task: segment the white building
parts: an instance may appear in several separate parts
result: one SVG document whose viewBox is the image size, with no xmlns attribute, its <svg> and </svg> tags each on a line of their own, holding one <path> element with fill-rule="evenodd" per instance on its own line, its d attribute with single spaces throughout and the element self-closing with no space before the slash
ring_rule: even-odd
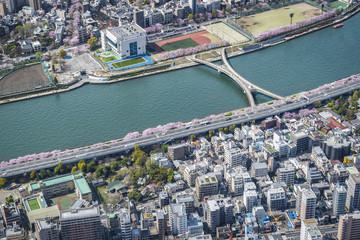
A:
<svg viewBox="0 0 360 240">
<path fill-rule="evenodd" d="M 101 41 L 103 50 L 112 50 L 118 54 L 121 58 L 125 58 L 138 55 L 145 54 L 146 52 L 146 31 L 138 25 L 134 23 L 128 24 L 117 27 L 108 28 L 101 32 Z"/>
<path fill-rule="evenodd" d="M 294 184 L 295 170 L 293 167 L 287 167 L 285 168 L 280 168 L 277 170 L 278 182 L 284 182 L 289 186 Z"/>
<path fill-rule="evenodd" d="M 246 161 L 247 157 L 246 154 L 241 151 L 240 148 L 225 148 L 224 157 L 225 161 L 230 167 L 245 166 L 246 166 Z"/>
<path fill-rule="evenodd" d="M 130 239 L 131 237 L 132 230 L 131 223 L 130 215 L 127 209 L 121 209 L 119 216 L 120 218 L 120 224 L 121 234 L 123 239 Z"/>
<path fill-rule="evenodd" d="M 301 232 L 300 239 L 303 240 L 323 240 L 322 235 L 320 231 L 317 226 L 317 223 L 315 219 L 309 219 L 305 220 L 302 220 L 301 223 Z"/>
<path fill-rule="evenodd" d="M 185 204 L 170 204 L 170 208 L 169 217 L 170 225 L 172 229 L 172 233 L 173 235 L 177 235 L 185 233 L 188 231 L 187 218 L 186 208 Z"/>
<path fill-rule="evenodd" d="M 286 196 L 285 192 L 283 188 L 279 187 L 280 188 L 270 188 L 267 193 L 267 203 L 269 207 L 270 207 L 272 211 L 276 210 L 283 209 L 286 207 Z"/>
<path fill-rule="evenodd" d="M 311 189 L 307 189 L 303 191 L 301 195 L 302 195 L 301 206 L 300 217 L 302 220 L 315 218 L 316 202 L 316 196 L 314 192 Z"/>
<path fill-rule="evenodd" d="M 247 213 L 248 212 L 252 211 L 252 208 L 255 206 L 257 206 L 258 200 L 257 196 L 258 196 L 257 192 L 253 190 L 248 191 L 244 192 L 243 198 L 244 204 L 246 208 Z"/>
<path fill-rule="evenodd" d="M 333 201 L 333 213 L 335 216 L 339 216 L 343 214 L 345 214 L 345 206 L 346 202 L 347 192 L 346 188 L 343 186 L 336 186 L 334 190 Z"/>
</svg>

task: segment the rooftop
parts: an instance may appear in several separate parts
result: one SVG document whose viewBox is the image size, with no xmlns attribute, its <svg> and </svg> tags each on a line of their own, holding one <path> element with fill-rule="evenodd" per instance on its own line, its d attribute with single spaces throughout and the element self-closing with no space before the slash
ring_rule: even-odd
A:
<svg viewBox="0 0 360 240">
<path fill-rule="evenodd" d="M 93 207 L 89 208 L 82 208 L 75 210 L 67 210 L 61 211 L 60 216 L 60 221 L 68 220 L 72 219 L 87 218 L 96 216 L 100 216 L 100 212 L 98 207 Z"/>
</svg>

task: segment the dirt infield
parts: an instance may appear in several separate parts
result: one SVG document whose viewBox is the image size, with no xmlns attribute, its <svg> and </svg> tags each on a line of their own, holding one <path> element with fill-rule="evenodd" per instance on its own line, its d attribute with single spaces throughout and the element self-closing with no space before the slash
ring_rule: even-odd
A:
<svg viewBox="0 0 360 240">
<path fill-rule="evenodd" d="M 216 42 L 221 40 L 217 38 L 218 37 L 212 35 L 212 34 L 207 31 L 203 31 L 199 32 L 182 36 L 169 39 L 160 41 L 152 44 L 152 47 L 159 53 L 164 52 L 164 51 L 161 47 L 166 44 L 182 40 L 187 39 L 191 39 L 193 40 L 200 45 L 207 43 Z"/>
<path fill-rule="evenodd" d="M 9 74 L 0 80 L 0 95 L 9 94 L 31 90 L 33 89 L 50 85 L 49 80 L 47 76 L 42 68 L 40 64 L 39 64 L 23 68 L 15 71 Z"/>
<path fill-rule="evenodd" d="M 73 202 L 75 199 L 75 198 L 69 195 L 65 195 L 65 196 L 58 197 L 56 200 L 56 202 L 60 210 L 64 210 L 64 208 L 66 209 L 70 206 L 62 206 L 61 201 L 61 199 L 68 198 Z"/>
</svg>

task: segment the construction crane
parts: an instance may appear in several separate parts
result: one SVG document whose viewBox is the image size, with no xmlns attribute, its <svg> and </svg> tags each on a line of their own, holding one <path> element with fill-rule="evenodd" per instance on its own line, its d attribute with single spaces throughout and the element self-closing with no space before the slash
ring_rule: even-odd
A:
<svg viewBox="0 0 360 240">
<path fill-rule="evenodd" d="M 188 231 L 183 233 L 182 233 L 178 235 L 174 236 L 174 239 L 178 238 L 187 234 L 188 233 L 190 232 Z"/>
<path fill-rule="evenodd" d="M 270 206 L 269 205 L 269 209 L 272 216 L 276 223 L 281 217 L 284 217 L 281 215 L 277 217 L 275 217 L 272 211 Z"/>
</svg>

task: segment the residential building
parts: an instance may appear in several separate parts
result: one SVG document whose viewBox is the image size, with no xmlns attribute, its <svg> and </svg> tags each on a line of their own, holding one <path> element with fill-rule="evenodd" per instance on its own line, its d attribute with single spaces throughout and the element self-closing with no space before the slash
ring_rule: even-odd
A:
<svg viewBox="0 0 360 240">
<path fill-rule="evenodd" d="M 192 213 L 188 215 L 188 229 L 189 237 L 198 236 L 200 236 L 204 234 L 203 229 L 203 223 L 201 219 L 197 213 Z"/>
<path fill-rule="evenodd" d="M 89 35 L 86 28 L 83 26 L 79 26 L 78 29 L 78 33 L 79 43 L 86 43 L 89 38 Z"/>
<path fill-rule="evenodd" d="M 278 182 L 285 182 L 287 186 L 294 185 L 295 169 L 292 167 L 283 167 L 285 168 L 280 168 L 277 170 Z"/>
<path fill-rule="evenodd" d="M 268 168 L 266 163 L 264 162 L 255 162 L 257 163 L 253 163 L 251 167 L 251 171 L 250 173 L 253 178 L 257 178 L 266 176 L 268 173 Z"/>
<path fill-rule="evenodd" d="M 359 239 L 360 233 L 360 213 L 356 213 L 352 214 L 340 215 L 339 221 L 337 239 L 340 240 L 350 240 Z"/>
<path fill-rule="evenodd" d="M 36 11 L 40 10 L 41 8 L 41 0 L 29 0 L 30 7 L 31 7 Z"/>
<path fill-rule="evenodd" d="M 303 183 L 305 184 L 296 184 L 294 188 L 294 189 L 296 196 L 296 212 L 299 217 L 301 213 L 302 199 L 302 193 L 307 190 L 310 189 L 310 185 L 307 183 Z"/>
<path fill-rule="evenodd" d="M 131 224 L 131 220 L 129 212 L 124 208 L 125 209 L 121 209 L 119 216 L 120 216 L 120 225 L 121 235 L 123 239 L 130 239 L 131 237 L 132 231 Z"/>
<path fill-rule="evenodd" d="M 343 214 L 345 214 L 345 206 L 346 202 L 347 192 L 346 188 L 343 186 L 337 185 L 334 190 L 333 199 L 333 214 L 338 217 L 339 216 Z"/>
<path fill-rule="evenodd" d="M 232 175 L 231 178 L 230 188 L 232 193 L 236 196 L 238 196 L 243 195 L 244 187 L 244 183 L 243 178 L 241 173 L 236 173 Z"/>
<path fill-rule="evenodd" d="M 59 240 L 60 238 L 60 234 L 59 229 L 57 223 L 47 216 L 48 217 L 46 217 L 42 219 L 35 219 L 35 224 L 34 222 L 35 228 L 35 233 L 36 239 L 43 240 Z"/>
<path fill-rule="evenodd" d="M 143 212 L 141 215 L 140 219 L 141 225 L 141 229 L 149 229 L 154 226 L 154 218 L 151 212 Z"/>
<path fill-rule="evenodd" d="M 1 214 L 4 221 L 6 227 L 12 226 L 11 227 L 15 224 L 18 226 L 20 226 L 20 221 L 21 221 L 20 217 L 20 213 L 18 209 L 16 204 L 13 202 L 8 203 L 8 204 L 1 206 Z"/>
<path fill-rule="evenodd" d="M 145 24 L 144 11 L 142 10 L 135 10 L 134 13 L 134 22 L 142 28 L 145 28 Z"/>
<path fill-rule="evenodd" d="M 247 161 L 247 157 L 245 153 L 240 150 L 240 148 L 225 148 L 224 154 L 224 158 L 227 165 L 231 167 L 243 166 L 246 167 Z"/>
<path fill-rule="evenodd" d="M 7 13 L 6 5 L 5 2 L 0 2 L 0 14 L 1 16 L 5 16 Z"/>
<path fill-rule="evenodd" d="M 359 209 L 360 207 L 360 174 L 350 174 L 347 184 L 348 185 L 347 194 L 346 204 L 346 208 L 348 211 L 352 211 L 354 209 Z"/>
<path fill-rule="evenodd" d="M 303 240 L 322 240 L 323 238 L 321 233 L 317 226 L 317 223 L 315 219 L 308 219 L 306 220 L 301 220 L 301 228 L 300 239 Z"/>
<path fill-rule="evenodd" d="M 247 212 L 251 212 L 253 207 L 257 206 L 258 204 L 258 195 L 256 191 L 254 190 L 250 190 L 248 191 L 244 191 L 243 198 L 244 204 Z"/>
<path fill-rule="evenodd" d="M 160 240 L 166 239 L 165 238 L 167 231 L 167 219 L 164 212 L 162 210 L 158 210 L 156 213 L 156 227 L 158 231 L 159 237 Z"/>
<path fill-rule="evenodd" d="M 188 231 L 187 218 L 186 209 L 185 204 L 170 204 L 169 213 L 169 220 L 173 235 L 177 235 L 185 233 Z"/>
<path fill-rule="evenodd" d="M 209 200 L 205 202 L 204 207 L 204 222 L 206 222 L 208 228 L 211 233 L 216 233 L 216 228 L 223 225 L 232 223 L 233 215 L 233 206 L 231 202 L 231 198 L 223 198 L 221 199 L 213 200 Z"/>
<path fill-rule="evenodd" d="M 218 181 L 216 177 L 212 175 L 210 175 L 206 174 L 208 175 L 203 175 L 196 178 L 196 184 L 195 184 L 197 196 L 200 200 L 204 198 L 206 196 L 210 196 L 218 193 Z"/>
<path fill-rule="evenodd" d="M 269 207 L 273 210 L 277 210 L 284 209 L 286 206 L 286 196 L 285 192 L 283 188 L 279 187 L 280 188 L 270 188 L 267 193 L 267 201 L 268 207 Z"/>
<path fill-rule="evenodd" d="M 332 136 L 325 141 L 321 143 L 321 146 L 323 150 L 327 157 L 331 160 L 338 160 L 343 161 L 344 157 L 350 154 L 350 142 L 343 137 L 337 136 Z"/>
<path fill-rule="evenodd" d="M 118 54 L 122 59 L 129 57 L 144 54 L 146 54 L 146 31 L 137 24 L 127 24 L 117 27 L 108 28 L 102 31 L 101 30 L 101 34 L 102 50 L 112 50 Z"/>
<path fill-rule="evenodd" d="M 195 212 L 195 208 L 194 201 L 195 203 L 194 196 L 192 195 L 187 195 L 181 194 L 176 197 L 176 203 L 181 204 L 185 204 L 186 209 L 186 213 L 189 214 Z"/>
<path fill-rule="evenodd" d="M 186 143 L 181 143 L 183 144 L 179 144 L 173 145 L 168 147 L 168 153 L 169 157 L 173 160 L 178 160 L 183 159 L 189 154 L 190 150 L 190 146 Z"/>
<path fill-rule="evenodd" d="M 302 192 L 301 209 L 300 213 L 300 217 L 302 220 L 315 218 L 316 202 L 317 199 L 315 194 L 311 189 L 307 189 Z"/>
<path fill-rule="evenodd" d="M 188 3 L 189 1 L 190 10 L 191 8 L 191 12 L 194 16 L 198 11 L 197 4 L 197 0 L 189 0 Z"/>
<path fill-rule="evenodd" d="M 308 135 L 306 133 L 302 132 L 297 132 L 299 133 L 295 133 L 291 134 L 291 138 L 294 143 L 295 143 L 296 147 L 296 154 L 307 152 L 310 150 L 311 150 L 312 145 L 312 141 Z"/>
<path fill-rule="evenodd" d="M 103 232 L 101 223 L 100 218 L 100 213 L 99 208 L 94 206 L 94 207 L 75 209 L 77 210 L 64 210 L 60 212 L 59 220 L 61 228 L 61 233 L 62 239 L 68 239 L 79 240 L 83 239 L 94 240 L 98 240 L 103 239 Z"/>
<path fill-rule="evenodd" d="M 159 202 L 160 208 L 161 208 L 169 204 L 169 197 L 167 192 L 166 191 L 162 191 L 160 192 L 159 193 Z"/>
</svg>

